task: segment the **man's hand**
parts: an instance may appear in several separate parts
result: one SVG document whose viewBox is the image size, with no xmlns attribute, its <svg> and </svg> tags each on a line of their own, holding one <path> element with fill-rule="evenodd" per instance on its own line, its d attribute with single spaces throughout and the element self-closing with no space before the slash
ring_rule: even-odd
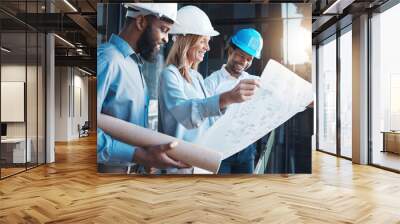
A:
<svg viewBox="0 0 400 224">
<path fill-rule="evenodd" d="M 220 108 L 224 108 L 231 104 L 236 103 L 240 103 L 251 99 L 255 92 L 257 87 L 260 87 L 260 83 L 259 80 L 255 79 L 243 79 L 231 90 L 227 92 L 221 94 L 220 99 Z"/>
<path fill-rule="evenodd" d="M 182 162 L 178 161 L 175 160 L 168 156 L 166 152 L 174 148 L 178 145 L 178 142 L 172 142 L 167 144 L 155 146 L 148 147 L 144 149 L 139 147 L 137 148 L 136 149 L 134 157 L 134 162 L 143 165 L 148 168 L 154 167 L 159 169 L 166 168 L 176 167 L 177 168 L 189 168 L 190 166 Z"/>
</svg>

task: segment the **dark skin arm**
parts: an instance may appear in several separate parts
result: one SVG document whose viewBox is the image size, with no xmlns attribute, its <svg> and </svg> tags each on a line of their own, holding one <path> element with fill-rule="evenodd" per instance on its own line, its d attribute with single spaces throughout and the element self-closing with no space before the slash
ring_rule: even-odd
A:
<svg viewBox="0 0 400 224">
<path fill-rule="evenodd" d="M 240 103 L 251 99 L 255 92 L 257 87 L 260 87 L 260 83 L 259 80 L 253 79 L 242 79 L 232 90 L 222 93 L 220 97 L 220 108 L 224 108 L 231 104 L 236 103 Z"/>
<path fill-rule="evenodd" d="M 167 155 L 167 151 L 174 149 L 178 144 L 178 142 L 172 142 L 167 144 L 154 146 L 143 148 L 137 147 L 135 153 L 134 158 L 134 162 L 143 165 L 148 169 L 152 167 L 161 169 L 164 168 L 169 168 L 173 167 L 180 168 L 186 168 L 190 167 L 190 166 L 182 162 L 173 159 Z"/>
</svg>

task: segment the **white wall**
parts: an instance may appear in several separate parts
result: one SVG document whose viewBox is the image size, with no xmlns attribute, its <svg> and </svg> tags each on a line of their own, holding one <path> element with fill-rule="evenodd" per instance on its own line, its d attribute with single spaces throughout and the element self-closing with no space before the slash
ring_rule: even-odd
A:
<svg viewBox="0 0 400 224">
<path fill-rule="evenodd" d="M 78 69 L 70 67 L 56 67 L 56 80 L 55 87 L 56 85 L 55 98 L 55 124 L 56 128 L 55 137 L 55 141 L 69 141 L 78 138 L 78 124 L 83 125 L 88 119 L 88 78 L 83 76 L 84 74 L 79 71 Z M 80 114 L 79 106 L 81 106 L 81 112 Z"/>
<path fill-rule="evenodd" d="M 26 82 L 25 78 L 26 74 L 26 70 L 27 68 L 29 82 L 29 86 L 35 86 L 34 88 L 27 88 L 27 102 L 29 109 L 27 115 L 27 119 L 29 123 L 28 126 L 28 138 L 31 132 L 30 130 L 31 126 L 35 131 L 36 129 L 36 123 L 37 117 L 36 113 L 32 113 L 32 111 L 36 111 L 37 103 L 36 94 L 36 80 L 31 80 L 30 75 L 32 74 L 36 74 L 36 66 L 29 66 L 25 67 L 25 65 L 13 64 L 7 64 L 1 66 L 1 81 L 11 81 Z M 25 130 L 26 122 L 7 122 L 7 137 L 25 137 Z M 7 108 L 1 108 L 1 110 L 7 110 Z M 36 136 L 36 131 L 34 135 Z"/>
<path fill-rule="evenodd" d="M 55 141 L 67 141 L 69 137 L 68 136 L 68 123 L 69 111 L 68 113 L 69 105 L 68 101 L 69 99 L 68 93 L 70 91 L 68 90 L 70 81 L 69 73 L 69 69 L 66 67 L 56 67 L 55 70 Z"/>
<path fill-rule="evenodd" d="M 44 127 L 45 123 L 44 118 L 44 92 L 43 85 L 44 87 L 43 79 L 44 75 L 41 66 L 36 67 L 31 65 L 25 66 L 25 64 L 3 64 L 1 67 L 1 80 L 14 82 L 17 81 L 26 83 L 26 107 L 25 105 L 21 108 L 23 113 L 26 113 L 26 120 L 22 122 L 7 122 L 7 137 L 12 138 L 24 138 L 25 134 L 30 141 L 31 154 L 33 162 L 36 162 L 36 158 L 39 158 L 39 163 L 44 163 L 44 133 L 45 135 Z M 1 109 L 4 113 L 4 110 L 12 110 L 6 107 Z M 40 155 L 37 157 L 37 152 Z M 7 97 L 6 95 L 1 97 Z M 9 112 L 13 111 L 6 111 Z"/>
<path fill-rule="evenodd" d="M 74 70 L 75 74 L 74 77 L 74 81 L 73 86 L 74 84 L 74 90 L 72 98 L 74 99 L 74 100 L 73 104 L 71 101 L 71 105 L 75 105 L 74 106 L 71 111 L 72 111 L 71 127 L 72 127 L 70 134 L 71 134 L 72 138 L 78 138 L 78 124 L 82 126 L 86 120 L 87 122 L 88 120 L 88 78 L 86 77 L 81 76 L 82 72 L 81 74 L 78 70 Z M 77 76 L 76 74 L 77 71 L 79 72 Z"/>
<path fill-rule="evenodd" d="M 25 68 L 26 70 L 25 65 L 20 65 L 14 64 L 16 65 L 2 65 L 1 68 L 1 80 L 4 81 L 18 81 L 25 82 L 25 75 L 26 73 Z M 25 137 L 25 123 L 23 122 L 10 122 L 12 123 L 7 123 L 7 137 Z M 8 108 L 1 108 L 1 110 L 5 110 Z"/>
</svg>

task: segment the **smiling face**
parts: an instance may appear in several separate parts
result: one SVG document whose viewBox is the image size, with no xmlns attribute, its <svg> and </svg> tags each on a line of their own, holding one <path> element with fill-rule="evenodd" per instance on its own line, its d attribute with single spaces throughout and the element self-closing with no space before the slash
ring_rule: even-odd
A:
<svg viewBox="0 0 400 224">
<path fill-rule="evenodd" d="M 168 41 L 168 34 L 173 24 L 171 22 L 160 19 L 153 17 L 148 18 L 149 25 L 145 29 L 139 39 L 138 44 L 139 52 L 144 59 L 151 62 L 154 61 L 156 56 L 160 50 L 162 45 L 166 44 Z"/>
<path fill-rule="evenodd" d="M 203 61 L 205 53 L 210 50 L 209 45 L 210 36 L 200 36 L 193 46 L 191 46 L 188 52 L 188 56 L 189 62 L 194 63 L 198 63 Z"/>
<path fill-rule="evenodd" d="M 241 73 L 251 66 L 252 61 L 253 57 L 249 55 L 240 49 L 238 48 L 230 47 L 228 51 L 228 59 L 225 67 L 230 74 L 236 77 L 239 77 Z"/>
</svg>

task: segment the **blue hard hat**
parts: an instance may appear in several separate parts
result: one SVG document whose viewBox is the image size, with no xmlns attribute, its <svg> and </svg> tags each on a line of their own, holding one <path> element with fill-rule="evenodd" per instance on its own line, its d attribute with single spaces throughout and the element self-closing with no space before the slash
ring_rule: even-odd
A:
<svg viewBox="0 0 400 224">
<path fill-rule="evenodd" d="M 259 32 L 252 28 L 245 28 L 247 29 L 242 29 L 237 32 L 231 39 L 232 43 L 245 52 L 250 55 L 258 59 L 260 58 L 261 52 L 263 45 L 263 39 L 260 34 Z"/>
</svg>

